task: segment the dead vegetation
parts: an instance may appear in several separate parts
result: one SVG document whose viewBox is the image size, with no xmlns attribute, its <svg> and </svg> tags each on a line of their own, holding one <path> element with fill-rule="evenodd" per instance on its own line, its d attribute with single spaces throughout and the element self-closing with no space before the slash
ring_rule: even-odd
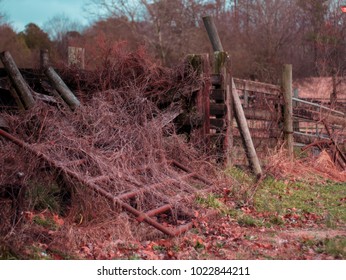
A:
<svg viewBox="0 0 346 280">
<path fill-rule="evenodd" d="M 186 180 L 181 179 L 184 174 L 181 169 L 173 167 L 171 162 L 175 161 L 192 167 L 193 171 L 200 173 L 206 178 L 215 178 L 215 168 L 204 160 L 206 156 L 188 144 L 184 135 L 177 135 L 173 120 L 178 112 L 183 108 L 203 81 L 190 69 L 184 63 L 172 70 L 160 67 L 149 61 L 142 49 L 135 53 L 127 53 L 116 46 L 107 53 L 100 68 L 85 80 L 78 97 L 84 100 L 83 106 L 74 112 L 61 106 L 51 106 L 39 101 L 32 110 L 16 114 L 3 112 L 1 116 L 8 122 L 11 134 L 26 143 L 24 147 L 18 147 L 4 139 L 0 139 L 1 159 L 0 187 L 3 199 L 1 207 L 11 212 L 14 208 L 19 213 L 10 215 L 6 214 L 1 216 L 2 222 L 1 232 L 3 241 L 20 242 L 14 247 L 19 248 L 21 242 L 26 242 L 34 219 L 25 214 L 49 211 L 65 218 L 65 224 L 54 237 L 54 242 L 59 242 L 71 248 L 90 238 L 126 238 L 145 239 L 155 231 L 140 223 L 133 223 L 133 217 L 87 187 L 90 182 L 99 185 L 109 194 L 115 197 L 125 193 L 141 191 L 138 195 L 130 199 L 131 206 L 142 212 L 168 204 L 174 206 L 170 219 L 179 225 L 194 218 L 183 213 L 191 213 L 191 202 L 195 193 L 207 186 L 191 177 Z M 144 187 L 163 184 L 145 193 Z M 16 205 L 8 205 L 6 198 L 15 201 Z M 49 225 L 45 238 L 51 240 Z"/>
<path fill-rule="evenodd" d="M 178 113 L 193 103 L 195 93 L 205 82 L 184 63 L 173 69 L 162 68 L 148 60 L 143 50 L 131 54 L 114 46 L 102 57 L 100 67 L 94 74 L 81 77 L 71 76 L 69 83 L 78 84 L 78 96 L 84 105 L 73 112 L 61 105 L 47 105 L 39 100 L 33 110 L 17 113 L 0 113 L 10 128 L 10 133 L 28 144 L 22 148 L 0 137 L 0 182 L 1 258 L 6 258 L 4 251 L 17 258 L 44 258 L 47 253 L 52 257 L 62 258 L 62 251 L 71 257 L 94 258 L 129 258 L 131 253 L 141 249 L 144 258 L 159 258 L 155 252 L 161 248 L 166 254 L 161 258 L 204 258 L 198 253 L 212 244 L 223 247 L 231 239 L 230 250 L 244 245 L 245 231 L 231 216 L 229 208 L 223 215 L 221 224 L 209 221 L 206 214 L 215 211 L 195 203 L 196 197 L 208 197 L 203 191 L 213 191 L 217 195 L 226 195 L 228 206 L 241 211 L 251 205 L 251 200 L 259 185 L 254 185 L 250 176 L 247 184 L 218 170 L 211 156 L 189 143 L 185 134 L 176 134 L 181 125 L 173 121 Z M 279 179 L 298 180 L 302 179 L 320 183 L 328 179 L 340 182 L 346 182 L 345 173 L 337 170 L 330 159 L 322 153 L 317 160 L 310 157 L 292 162 L 287 160 L 282 150 L 267 159 L 266 174 Z M 172 211 L 158 216 L 158 221 L 165 225 L 170 221 L 180 226 L 190 221 L 205 233 L 202 237 L 191 231 L 177 239 L 163 241 L 161 234 L 87 187 L 90 182 L 97 184 L 113 196 L 140 190 L 141 192 L 128 202 L 131 206 L 143 212 L 169 204 L 175 207 Z M 213 183 L 213 189 L 204 182 L 195 178 L 181 179 L 187 173 L 172 164 L 172 160 L 183 164 Z M 146 193 L 142 188 L 160 184 L 162 188 L 152 188 Z M 219 258 L 237 258 L 228 254 L 214 254 Z M 195 249 L 195 255 L 189 255 L 190 246 Z M 270 249 L 258 242 L 258 248 Z M 180 246 L 181 254 L 173 251 Z M 242 217 L 242 224 L 250 223 Z M 35 256 L 35 251 L 42 255 Z"/>
<path fill-rule="evenodd" d="M 293 181 L 306 180 L 310 181 L 312 183 L 323 183 L 329 180 L 342 183 L 346 182 L 346 172 L 337 167 L 325 149 L 317 156 L 313 156 L 308 152 L 300 158 L 298 157 L 293 161 L 289 160 L 285 151 L 280 147 L 273 155 L 269 156 L 266 173 L 271 175 L 275 178 L 280 179 L 285 178 Z"/>
</svg>

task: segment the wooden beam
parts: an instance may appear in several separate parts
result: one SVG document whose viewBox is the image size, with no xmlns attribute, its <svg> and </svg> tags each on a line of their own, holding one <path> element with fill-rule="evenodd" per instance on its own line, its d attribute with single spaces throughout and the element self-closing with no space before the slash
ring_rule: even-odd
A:
<svg viewBox="0 0 346 280">
<path fill-rule="evenodd" d="M 210 103 L 210 115 L 223 116 L 227 113 L 227 108 L 226 104 L 222 103 Z"/>
<path fill-rule="evenodd" d="M 212 99 L 216 101 L 217 102 L 224 102 L 226 97 L 225 94 L 225 90 L 223 89 L 212 89 L 210 96 L 210 99 Z"/>
<path fill-rule="evenodd" d="M 223 82 L 223 76 L 219 74 L 211 74 L 210 77 L 211 84 L 214 86 L 221 86 Z"/>
<path fill-rule="evenodd" d="M 220 129 L 224 128 L 226 124 L 224 119 L 218 119 L 214 118 L 216 119 L 211 118 L 210 121 L 210 128 L 213 129 Z"/>
<path fill-rule="evenodd" d="M 244 111 L 246 119 L 257 120 L 270 121 L 277 120 L 277 116 L 271 112 L 267 110 L 250 108 L 244 108 Z"/>
<path fill-rule="evenodd" d="M 212 16 L 204 16 L 203 19 L 204 25 L 206 29 L 213 48 L 214 52 L 218 51 L 219 52 L 223 52 L 224 50 L 219 36 L 213 19 Z"/>
<path fill-rule="evenodd" d="M 281 88 L 280 86 L 264 83 L 253 81 L 240 79 L 234 78 L 235 85 L 238 90 L 246 91 L 244 90 L 246 90 L 250 92 L 255 92 L 278 96 L 281 92 Z"/>
<path fill-rule="evenodd" d="M 234 111 L 235 116 L 243 141 L 245 151 L 252 170 L 255 175 L 259 178 L 262 174 L 262 170 L 260 164 L 251 136 L 245 115 L 243 109 L 235 84 L 232 78 L 232 92 Z"/>
<path fill-rule="evenodd" d="M 45 75 L 47 76 L 54 87 L 62 98 L 68 105 L 72 110 L 74 110 L 78 107 L 80 106 L 80 102 L 60 77 L 55 71 L 52 67 L 49 67 L 44 70 Z"/>
<path fill-rule="evenodd" d="M 13 59 L 11 55 L 8 51 L 5 51 L 0 54 L 0 58 L 5 68 L 12 83 L 12 84 L 25 108 L 25 109 L 29 109 L 33 107 L 35 105 L 35 101 L 31 93 L 30 89 L 19 70 Z"/>
</svg>

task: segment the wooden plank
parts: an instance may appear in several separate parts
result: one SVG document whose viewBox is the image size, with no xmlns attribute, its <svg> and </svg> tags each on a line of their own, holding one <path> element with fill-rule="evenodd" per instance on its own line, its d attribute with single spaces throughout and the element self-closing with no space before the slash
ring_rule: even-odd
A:
<svg viewBox="0 0 346 280">
<path fill-rule="evenodd" d="M 226 125 L 226 123 L 224 119 L 210 119 L 210 128 L 213 129 L 217 128 L 221 129 L 219 128 L 224 128 Z"/>
<path fill-rule="evenodd" d="M 256 109 L 252 108 L 244 108 L 245 117 L 248 119 L 253 120 L 273 121 L 277 120 L 277 114 L 275 113 L 273 113 L 267 110 Z"/>
<path fill-rule="evenodd" d="M 265 147 L 271 147 L 271 148 L 276 146 L 278 142 L 277 139 L 273 138 L 257 137 L 252 137 L 253 143 L 256 148 L 264 146 Z M 238 147 L 242 146 L 242 141 L 241 137 L 237 136 L 234 136 L 234 146 L 238 146 Z"/>
<path fill-rule="evenodd" d="M 277 85 L 270 84 L 253 81 L 234 78 L 235 85 L 238 90 L 244 91 L 246 90 L 251 92 L 255 92 L 267 94 L 272 95 L 280 95 L 281 93 L 281 87 Z"/>
<path fill-rule="evenodd" d="M 211 74 L 210 77 L 211 84 L 215 86 L 220 86 L 222 84 L 223 80 L 223 79 L 222 75 L 218 74 Z"/>
<path fill-rule="evenodd" d="M 294 142 L 297 143 L 306 144 L 306 145 L 310 144 L 314 141 L 316 140 L 320 140 L 322 138 L 315 134 L 310 134 L 296 133 L 295 131 L 294 136 Z"/>
<path fill-rule="evenodd" d="M 54 168 L 58 171 L 68 175 L 71 179 L 75 180 L 79 183 L 88 187 L 94 192 L 108 199 L 113 205 L 117 205 L 132 214 L 137 218 L 140 217 L 144 221 L 162 232 L 170 236 L 174 236 L 182 232 L 181 228 L 174 229 L 164 226 L 157 221 L 152 219 L 144 213 L 134 208 L 130 205 L 122 201 L 121 200 L 120 196 L 116 196 L 97 184 L 90 182 L 85 178 L 79 174 L 68 169 L 41 152 L 36 150 L 32 146 L 25 142 L 0 129 L 0 135 L 15 144 L 27 151 L 31 152 L 35 157 L 44 161 Z M 190 228 L 186 225 L 183 230 Z M 176 181 L 176 179 L 169 179 L 173 181 Z M 158 183 L 157 186 L 163 183 Z M 190 175 L 184 176 L 180 178 L 182 178 Z M 139 191 L 137 189 L 137 194 Z M 151 188 L 154 186 L 150 186 Z"/>
<path fill-rule="evenodd" d="M 224 116 L 227 112 L 227 106 L 225 104 L 219 103 L 221 104 L 214 103 L 210 103 L 210 115 Z"/>
<path fill-rule="evenodd" d="M 274 128 L 267 130 L 269 129 L 254 128 L 250 128 L 250 131 L 253 138 L 259 137 L 268 138 L 279 138 L 281 133 L 282 132 L 277 129 L 274 129 Z M 239 130 L 236 128 L 234 128 L 233 131 L 233 135 L 237 137 L 239 137 L 241 136 Z"/>
<path fill-rule="evenodd" d="M 224 102 L 225 100 L 225 90 L 223 89 L 212 89 L 210 96 L 210 99 L 215 100 L 217 102 Z"/>
<path fill-rule="evenodd" d="M 216 129 L 214 128 L 219 129 L 224 128 L 226 124 L 224 119 L 217 119 L 213 118 L 211 119 L 210 120 L 210 128 L 212 129 Z"/>
</svg>

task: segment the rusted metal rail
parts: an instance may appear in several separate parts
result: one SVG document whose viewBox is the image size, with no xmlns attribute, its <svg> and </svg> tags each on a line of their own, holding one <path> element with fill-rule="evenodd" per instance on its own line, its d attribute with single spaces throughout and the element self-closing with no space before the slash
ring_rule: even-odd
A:
<svg viewBox="0 0 346 280">
<path fill-rule="evenodd" d="M 187 174 L 178 178 L 169 179 L 159 183 L 140 188 L 138 190 L 121 194 L 116 196 L 97 184 L 96 185 L 96 180 L 85 179 L 79 174 L 68 169 L 68 165 L 60 163 L 50 158 L 27 143 L 21 140 L 1 129 L 0 130 L 0 135 L 15 144 L 36 156 L 37 158 L 42 160 L 54 169 L 62 172 L 79 183 L 86 186 L 90 187 L 91 190 L 112 202 L 114 206 L 117 205 L 128 212 L 135 216 L 139 222 L 145 222 L 162 232 L 170 236 L 176 236 L 192 228 L 193 224 L 192 222 L 176 227 L 172 227 L 172 228 L 164 226 L 153 218 L 154 216 L 172 210 L 172 205 L 168 204 L 163 205 L 155 209 L 150 210 L 144 213 L 136 209 L 129 204 L 123 201 L 124 200 L 132 198 L 138 195 L 156 188 L 167 186 L 168 184 L 177 183 L 177 180 L 184 180 L 193 177 L 200 180 L 206 184 L 210 184 L 210 182 L 204 178 L 194 173 Z M 172 163 L 186 172 L 190 172 L 191 170 L 175 161 L 172 161 Z"/>
</svg>

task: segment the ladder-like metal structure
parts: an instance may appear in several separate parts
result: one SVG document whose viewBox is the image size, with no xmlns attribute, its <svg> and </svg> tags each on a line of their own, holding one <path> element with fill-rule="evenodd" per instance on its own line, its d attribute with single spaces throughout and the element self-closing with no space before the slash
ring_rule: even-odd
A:
<svg viewBox="0 0 346 280">
<path fill-rule="evenodd" d="M 173 211 L 174 206 L 169 203 L 165 203 L 164 200 L 168 200 L 168 198 L 162 199 L 163 204 L 153 209 L 144 212 L 131 205 L 131 201 L 137 197 L 145 195 L 154 190 L 158 190 L 166 188 L 171 185 L 179 183 L 186 184 L 192 187 L 188 180 L 191 179 L 197 180 L 206 186 L 211 186 L 211 182 L 175 160 L 168 161 L 167 163 L 173 168 L 179 169 L 184 174 L 176 178 L 168 178 L 160 182 L 133 188 L 130 190 L 120 194 L 113 194 L 103 186 L 103 182 L 111 180 L 110 176 L 102 176 L 88 177 L 76 172 L 68 167 L 72 165 L 85 163 L 85 160 L 81 159 L 68 163 L 55 160 L 49 157 L 43 153 L 37 150 L 34 146 L 24 142 L 12 135 L 1 129 L 0 130 L 0 135 L 15 144 L 29 152 L 46 163 L 54 169 L 66 175 L 73 180 L 78 183 L 88 187 L 93 191 L 109 200 L 113 205 L 119 207 L 135 216 L 138 222 L 144 222 L 152 226 L 165 234 L 172 236 L 180 235 L 193 227 L 193 217 L 191 213 L 183 213 L 186 218 L 186 222 L 178 226 L 176 222 L 159 221 L 156 217 L 163 213 Z"/>
</svg>

